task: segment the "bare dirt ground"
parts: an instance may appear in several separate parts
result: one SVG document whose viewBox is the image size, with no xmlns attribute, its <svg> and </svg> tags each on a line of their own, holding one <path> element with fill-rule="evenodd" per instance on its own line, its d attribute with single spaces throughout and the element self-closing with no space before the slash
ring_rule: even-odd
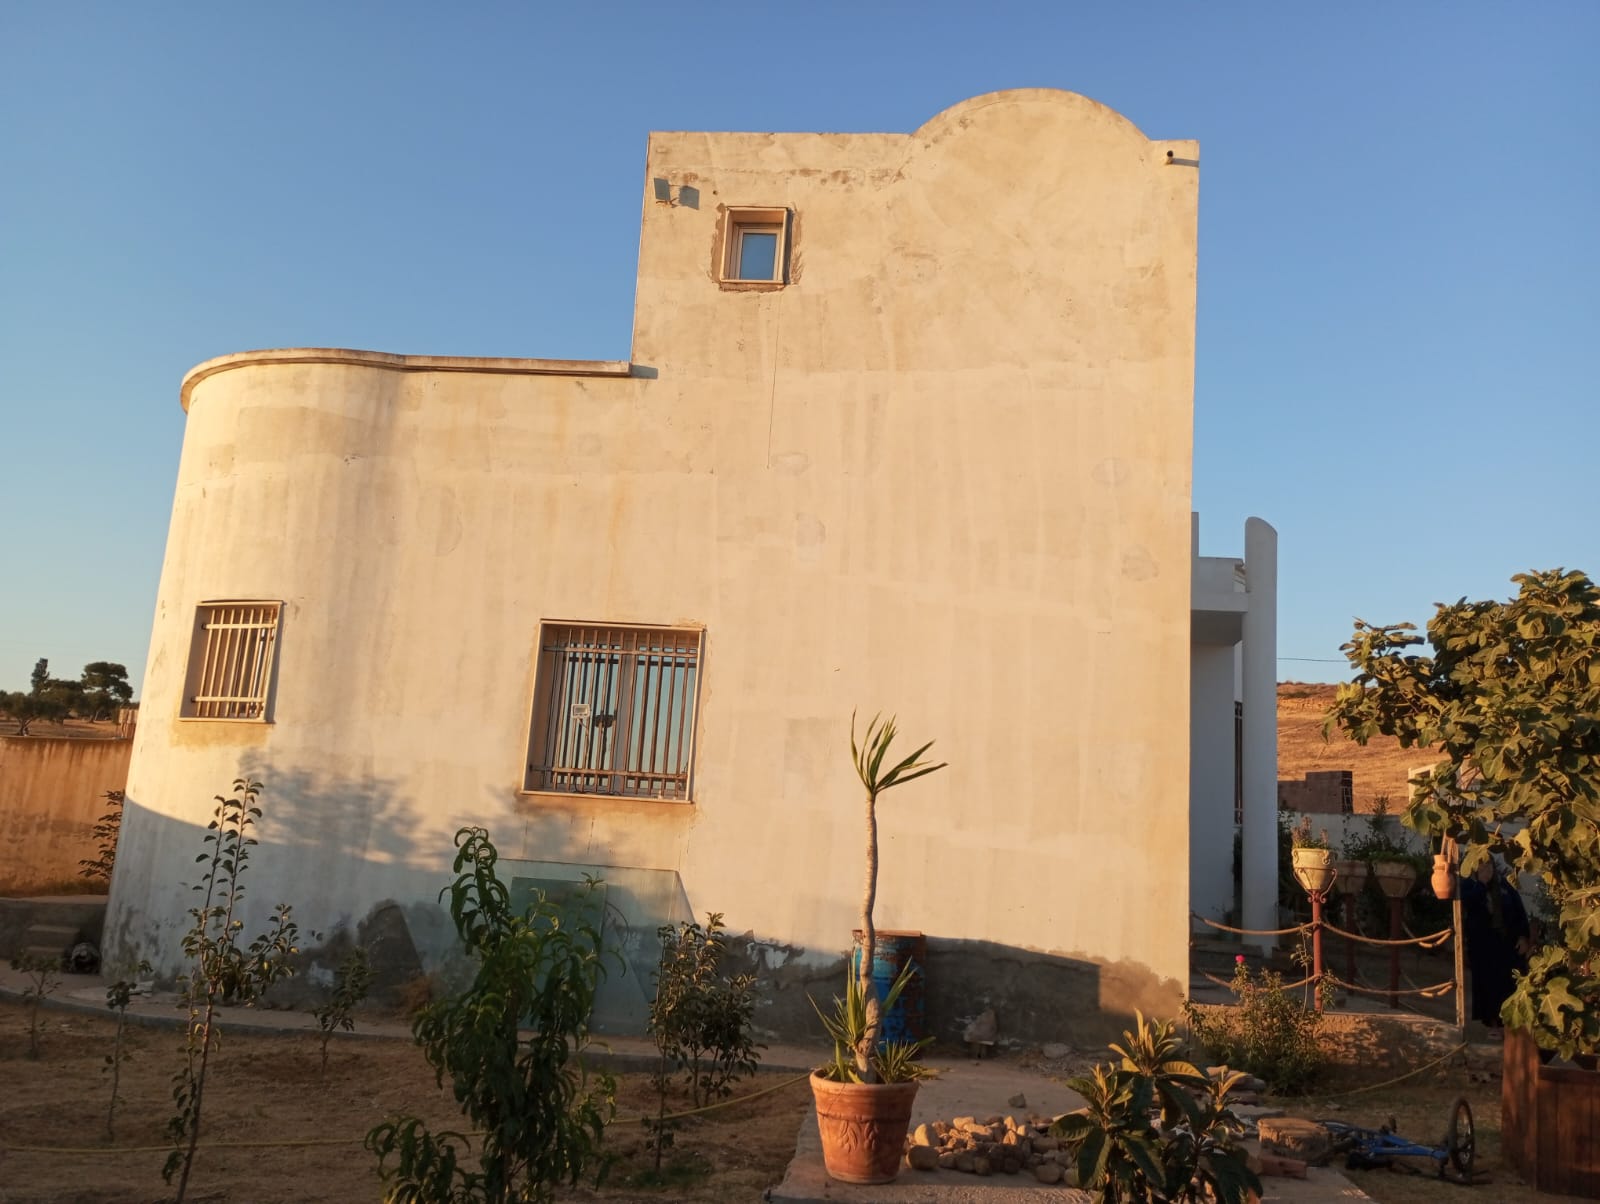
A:
<svg viewBox="0 0 1600 1204">
<path fill-rule="evenodd" d="M 1429 764 L 1433 759 L 1425 749 L 1404 749 L 1392 738 L 1380 737 L 1361 747 L 1337 731 L 1324 738 L 1323 724 L 1328 706 L 1333 702 L 1336 685 L 1287 682 L 1278 685 L 1278 777 L 1283 780 L 1302 779 L 1308 772 L 1352 769 L 1355 812 L 1371 812 L 1379 796 L 1389 798 L 1391 814 L 1398 812 L 1409 797 L 1408 770 Z"/>
<path fill-rule="evenodd" d="M 405 1040 L 346 1038 L 333 1042 L 326 1082 L 320 1077 L 315 1037 L 256 1034 L 242 1029 L 227 1034 L 207 1090 L 206 1123 L 189 1199 L 238 1204 L 378 1200 L 382 1190 L 373 1158 L 360 1145 L 365 1130 L 387 1114 L 414 1111 L 436 1126 L 460 1123 L 448 1091 L 438 1089 L 419 1052 Z M 102 1068 L 114 1028 L 109 1018 L 45 1009 L 40 1061 L 27 1059 L 27 1011 L 20 1003 L 0 1003 L 0 1204 L 151 1204 L 173 1198 L 158 1174 L 168 1148 L 163 1131 L 169 1109 L 170 1076 L 180 1057 L 180 1035 L 173 1029 L 129 1026 L 133 1059 L 124 1065 L 115 1143 L 105 1140 L 109 1079 Z M 1360 1187 L 1381 1204 L 1559 1203 L 1561 1198 L 1533 1193 L 1500 1160 L 1499 1047 L 1477 1044 L 1399 1083 L 1387 1082 L 1447 1054 L 1455 1043 L 1447 1026 L 1420 1029 L 1389 1018 L 1333 1014 L 1326 1023 L 1327 1045 L 1335 1064 L 1315 1095 L 1265 1101 L 1300 1117 L 1337 1119 L 1374 1128 L 1393 1119 L 1400 1134 L 1424 1143 L 1441 1139 L 1455 1097 L 1465 1095 L 1474 1111 L 1478 1166 L 1492 1181 L 1469 1189 L 1438 1181 L 1429 1162 L 1413 1174 L 1397 1171 L 1347 1172 Z M 722 1204 L 755 1200 L 782 1177 L 810 1099 L 803 1082 L 784 1086 L 794 1075 L 775 1071 L 737 1086 L 738 1097 L 779 1088 L 683 1122 L 658 1180 L 640 1119 L 656 1100 L 644 1074 L 619 1076 L 618 1119 L 607 1134 L 607 1149 L 616 1161 L 604 1189 L 566 1192 L 564 1200 L 623 1202 L 682 1201 Z M 1060 1066 L 1031 1066 L 1056 1078 L 1080 1072 L 1094 1057 L 1076 1053 Z"/>
<path fill-rule="evenodd" d="M 382 1198 L 375 1160 L 360 1141 L 372 1124 L 399 1111 L 422 1115 L 432 1126 L 464 1128 L 448 1089 L 439 1090 L 418 1049 L 403 1040 L 347 1038 L 331 1043 L 327 1081 L 320 1079 L 316 1038 L 266 1035 L 240 1030 L 227 1033 L 207 1082 L 202 1140 L 188 1199 L 256 1204 L 369 1201 Z M 4 1000 L 0 1009 L 0 1204 L 151 1204 L 174 1196 L 159 1175 L 169 1146 L 163 1130 L 170 1112 L 170 1076 L 181 1060 L 181 1034 L 171 1029 L 128 1026 L 133 1059 L 123 1065 L 115 1143 L 105 1139 L 110 1080 L 102 1068 L 115 1030 L 111 1019 L 45 1009 L 40 1061 L 27 1060 L 27 1011 L 21 1004 Z M 644 1148 L 645 1130 L 637 1118 L 656 1106 L 646 1075 L 619 1075 L 618 1119 L 607 1134 L 607 1149 L 616 1160 L 603 1191 L 568 1192 L 564 1199 L 611 1201 L 752 1201 L 784 1175 L 810 1095 L 804 1082 L 683 1122 L 667 1159 L 664 1191 L 651 1184 L 652 1153 Z M 795 1077 L 773 1072 L 736 1085 L 736 1095 L 754 1092 Z M 49 1154 L 17 1147 L 54 1147 Z"/>
<path fill-rule="evenodd" d="M 1467 1049 L 1396 1084 L 1388 1081 L 1434 1061 L 1455 1047 L 1454 1030 L 1441 1026 L 1431 1034 L 1421 1035 L 1415 1027 L 1384 1017 L 1329 1014 L 1324 1030 L 1333 1066 L 1316 1092 L 1304 1097 L 1268 1100 L 1291 1115 L 1315 1119 L 1329 1118 L 1372 1129 L 1390 1123 L 1400 1136 L 1428 1146 L 1442 1141 L 1455 1099 L 1466 1098 L 1474 1118 L 1477 1170 L 1488 1174 L 1490 1180 L 1470 1188 L 1439 1180 L 1432 1160 L 1414 1160 L 1410 1165 L 1387 1169 L 1342 1172 L 1380 1204 L 1559 1204 L 1569 1198 L 1533 1192 L 1503 1160 L 1501 1149 L 1500 1048 L 1494 1044 L 1470 1044 Z M 1332 1164 L 1342 1170 L 1342 1159 Z"/>
</svg>

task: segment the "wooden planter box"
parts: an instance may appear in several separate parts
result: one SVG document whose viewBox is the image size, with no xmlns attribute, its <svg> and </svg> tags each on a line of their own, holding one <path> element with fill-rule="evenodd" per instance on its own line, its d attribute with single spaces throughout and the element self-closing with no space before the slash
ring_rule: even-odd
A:
<svg viewBox="0 0 1600 1204">
<path fill-rule="evenodd" d="M 1600 1200 L 1600 1072 L 1567 1065 L 1542 1065 L 1538 1047 L 1528 1034 L 1507 1028 L 1504 1041 L 1502 1091 L 1502 1146 L 1506 1159 L 1539 1191 Z"/>
</svg>

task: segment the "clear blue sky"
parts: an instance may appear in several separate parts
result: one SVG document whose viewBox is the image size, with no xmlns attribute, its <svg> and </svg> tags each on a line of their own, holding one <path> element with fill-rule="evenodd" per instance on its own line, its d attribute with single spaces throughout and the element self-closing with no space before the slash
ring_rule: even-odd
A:
<svg viewBox="0 0 1600 1204">
<path fill-rule="evenodd" d="M 121 661 L 142 676 L 183 424 L 177 385 L 188 367 L 222 352 L 315 344 L 411 353 L 626 359 L 646 140 L 649 129 L 908 131 L 964 97 L 1016 85 L 1071 88 L 1119 109 L 1153 138 L 1198 138 L 1202 152 L 1195 496 L 1207 555 L 1239 554 L 1246 515 L 1267 517 L 1281 533 L 1280 677 L 1332 681 L 1351 618 L 1425 621 L 1434 601 L 1507 595 L 1512 572 L 1561 565 L 1600 574 L 1599 381 L 1600 3 L 1559 4 L 829 3 L 772 4 L 102 3 L 8 0 L 0 6 L 0 464 L 6 500 L 0 538 L 0 689 L 23 689 L 36 656 L 67 676 L 95 658 Z"/>
</svg>

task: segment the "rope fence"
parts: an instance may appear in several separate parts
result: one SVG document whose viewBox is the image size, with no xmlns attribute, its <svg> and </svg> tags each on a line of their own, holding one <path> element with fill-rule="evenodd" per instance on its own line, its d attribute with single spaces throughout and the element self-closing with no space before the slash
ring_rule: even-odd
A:
<svg viewBox="0 0 1600 1204">
<path fill-rule="evenodd" d="M 1413 934 L 1400 938 L 1377 938 L 1346 930 L 1321 918 L 1319 906 L 1312 920 L 1284 928 L 1265 930 L 1249 929 L 1224 924 L 1191 911 L 1191 918 L 1217 931 L 1243 936 L 1277 937 L 1295 934 L 1304 942 L 1309 937 L 1315 947 L 1314 961 L 1322 968 L 1295 982 L 1281 984 L 1284 991 L 1310 986 L 1319 992 L 1317 1007 L 1321 1008 L 1320 985 L 1326 983 L 1338 989 L 1366 996 L 1388 999 L 1391 1007 L 1404 1007 L 1409 1011 L 1417 1010 L 1402 1002 L 1401 996 L 1432 1000 L 1450 995 L 1458 989 L 1456 978 L 1425 986 L 1417 986 L 1408 974 L 1404 976 L 1409 986 L 1401 989 L 1396 978 L 1399 950 L 1409 947 L 1424 950 L 1438 949 L 1454 938 L 1454 927 L 1419 936 Z M 1323 931 L 1331 932 L 1349 942 L 1390 950 L 1392 987 L 1372 987 L 1352 982 L 1334 973 L 1322 960 L 1320 936 Z M 1231 988 L 1232 982 L 1205 971 L 1199 971 L 1201 977 L 1218 987 Z M 1350 966 L 1355 966 L 1352 952 Z M 1318 897 L 1313 904 L 1321 905 Z"/>
</svg>

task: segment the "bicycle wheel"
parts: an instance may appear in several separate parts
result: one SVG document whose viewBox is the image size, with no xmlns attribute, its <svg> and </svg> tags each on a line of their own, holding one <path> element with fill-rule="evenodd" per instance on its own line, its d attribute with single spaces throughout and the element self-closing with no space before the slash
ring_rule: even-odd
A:
<svg viewBox="0 0 1600 1204">
<path fill-rule="evenodd" d="M 1459 1097 L 1453 1102 L 1449 1127 L 1446 1138 L 1446 1148 L 1448 1160 L 1465 1182 L 1472 1182 L 1475 1158 L 1475 1135 L 1472 1111 L 1465 1097 Z"/>
</svg>

